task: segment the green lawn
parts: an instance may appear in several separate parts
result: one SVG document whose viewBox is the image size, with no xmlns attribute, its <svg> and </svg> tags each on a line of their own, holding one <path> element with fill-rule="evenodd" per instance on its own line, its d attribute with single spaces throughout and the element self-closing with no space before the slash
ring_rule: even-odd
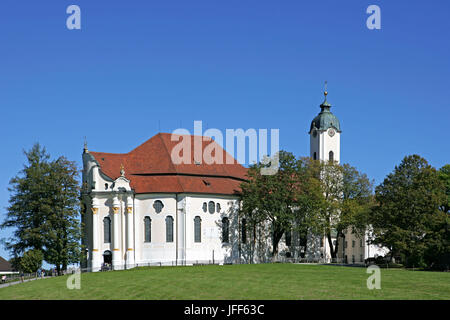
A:
<svg viewBox="0 0 450 320">
<path fill-rule="evenodd" d="M 0 300 L 9 299 L 176 299 L 222 299 L 226 300 L 241 299 L 411 299 L 450 299 L 450 273 L 439 272 L 410 271 L 398 269 L 381 269 L 381 290 L 367 290 L 366 281 L 369 276 L 364 268 L 332 266 L 286 264 L 262 264 L 260 265 L 237 265 L 215 266 L 159 267 L 141 268 L 122 271 L 87 273 L 81 274 L 81 290 L 69 290 L 66 286 L 67 276 L 40 280 L 20 284 L 0 289 Z"/>
</svg>

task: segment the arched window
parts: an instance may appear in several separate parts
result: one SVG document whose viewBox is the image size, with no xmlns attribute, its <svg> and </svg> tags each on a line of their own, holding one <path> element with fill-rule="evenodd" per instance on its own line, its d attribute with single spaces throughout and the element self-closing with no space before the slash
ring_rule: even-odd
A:
<svg viewBox="0 0 450 320">
<path fill-rule="evenodd" d="M 313 157 L 314 160 L 317 160 L 317 154 L 318 153 L 314 152 Z"/>
<path fill-rule="evenodd" d="M 292 231 L 288 230 L 286 231 L 285 232 L 285 240 L 286 246 L 291 246 L 291 232 Z"/>
<path fill-rule="evenodd" d="M 104 243 L 111 243 L 111 220 L 109 217 L 105 217 L 103 221 L 104 227 Z"/>
<path fill-rule="evenodd" d="M 203 210 L 206 214 L 207 210 L 207 204 L 205 201 L 203 204 Z"/>
<path fill-rule="evenodd" d="M 167 216 L 169 217 L 166 217 L 166 242 L 173 242 L 173 219 L 171 216 Z"/>
<path fill-rule="evenodd" d="M 194 241 L 199 243 L 200 241 L 201 243 L 201 218 L 198 216 L 196 216 L 194 220 Z"/>
<path fill-rule="evenodd" d="M 246 219 L 242 219 L 241 231 L 242 233 L 242 243 L 244 243 L 245 244 L 247 239 L 246 224 Z"/>
<path fill-rule="evenodd" d="M 156 200 L 153 205 L 154 209 L 155 209 L 156 213 L 160 213 L 164 207 L 163 203 L 161 202 L 163 201 L 157 200 Z"/>
<path fill-rule="evenodd" d="M 226 217 L 225 216 L 222 220 L 222 242 L 227 243 L 229 242 L 229 219 Z"/>
<path fill-rule="evenodd" d="M 334 155 L 333 151 L 330 151 L 329 154 L 329 161 L 332 162 L 334 161 Z"/>
<path fill-rule="evenodd" d="M 151 221 L 150 217 L 145 217 L 144 220 L 144 242 L 148 242 L 147 243 L 151 242 Z"/>
<path fill-rule="evenodd" d="M 216 211 L 219 213 L 221 209 L 220 203 L 217 203 L 216 206 Z"/>
<path fill-rule="evenodd" d="M 212 201 L 211 200 L 208 204 L 209 213 L 212 214 L 215 212 L 215 203 Z"/>
</svg>

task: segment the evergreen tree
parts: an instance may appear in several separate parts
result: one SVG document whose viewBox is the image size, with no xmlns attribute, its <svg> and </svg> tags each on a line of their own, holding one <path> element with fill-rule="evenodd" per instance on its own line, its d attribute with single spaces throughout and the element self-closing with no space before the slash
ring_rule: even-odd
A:
<svg viewBox="0 0 450 320">
<path fill-rule="evenodd" d="M 81 231 L 79 217 L 80 208 L 79 205 L 79 194 L 78 171 L 74 162 L 68 161 L 65 157 L 62 157 L 50 163 L 51 173 L 51 185 L 49 186 L 53 192 L 53 196 L 52 203 L 54 203 L 53 209 L 47 219 L 44 230 L 45 235 L 44 244 L 46 249 L 44 253 L 46 261 L 55 265 L 59 274 L 61 269 L 66 271 L 68 264 L 79 262 L 80 256 L 80 245 Z"/>
<path fill-rule="evenodd" d="M 75 164 L 63 157 L 51 162 L 46 150 L 36 143 L 29 152 L 25 152 L 27 163 L 22 171 L 10 181 L 10 189 L 11 195 L 6 219 L 0 226 L 2 228 L 14 228 L 13 237 L 9 239 L 4 239 L 6 249 L 10 251 L 15 258 L 20 260 L 23 253 L 28 250 L 38 250 L 42 252 L 46 262 L 56 265 L 58 272 L 65 269 L 67 265 L 78 261 L 79 257 L 80 222 L 78 218 L 79 206 L 79 190 L 77 178 L 78 174 Z"/>
<path fill-rule="evenodd" d="M 24 151 L 27 161 L 20 173 L 10 180 L 10 186 L 9 190 L 11 194 L 7 211 L 7 217 L 0 227 L 2 228 L 15 228 L 12 239 L 4 239 L 6 249 L 10 251 L 14 257 L 20 257 L 27 249 L 35 249 L 40 250 L 43 248 L 45 235 L 42 231 L 42 227 L 52 210 L 52 195 L 49 185 L 50 175 L 49 156 L 44 148 L 42 148 L 39 144 L 35 144 L 30 151 Z"/>
</svg>

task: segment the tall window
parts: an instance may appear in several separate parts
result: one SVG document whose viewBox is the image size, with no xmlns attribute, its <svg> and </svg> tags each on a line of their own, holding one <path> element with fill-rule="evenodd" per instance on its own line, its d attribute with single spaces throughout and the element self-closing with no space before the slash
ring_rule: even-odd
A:
<svg viewBox="0 0 450 320">
<path fill-rule="evenodd" d="M 207 204 L 205 201 L 203 204 L 203 208 L 202 208 L 205 213 L 207 212 Z"/>
<path fill-rule="evenodd" d="M 225 216 L 222 220 L 222 240 L 224 243 L 228 243 L 229 241 L 229 219 L 226 217 Z"/>
<path fill-rule="evenodd" d="M 104 243 L 111 243 L 111 220 L 109 217 L 105 217 L 103 221 L 104 225 Z"/>
<path fill-rule="evenodd" d="M 212 214 L 215 212 L 215 203 L 212 201 L 211 200 L 208 204 L 209 213 Z"/>
<path fill-rule="evenodd" d="M 285 232 L 285 240 L 286 246 L 291 246 L 291 232 L 292 231 L 288 230 L 286 231 Z"/>
<path fill-rule="evenodd" d="M 200 241 L 201 243 L 201 218 L 198 216 L 196 216 L 194 220 L 194 241 L 199 243 Z"/>
<path fill-rule="evenodd" d="M 242 243 L 244 243 L 245 244 L 247 239 L 246 224 L 246 219 L 243 219 L 241 224 L 242 232 Z"/>
<path fill-rule="evenodd" d="M 221 209 L 220 203 L 217 203 L 216 206 L 216 211 L 219 213 Z"/>
<path fill-rule="evenodd" d="M 145 242 L 151 242 L 151 221 L 150 217 L 145 217 L 144 220 L 144 232 Z"/>
<path fill-rule="evenodd" d="M 173 219 L 171 216 L 167 216 L 169 217 L 166 217 L 166 242 L 173 242 Z"/>
<path fill-rule="evenodd" d="M 355 245 L 355 240 L 352 240 L 352 246 L 354 249 Z"/>
<path fill-rule="evenodd" d="M 334 161 L 334 155 L 333 151 L 330 151 L 329 154 L 329 161 L 332 162 Z"/>
<path fill-rule="evenodd" d="M 318 153 L 314 152 L 313 157 L 314 160 L 317 160 L 317 154 Z"/>
</svg>

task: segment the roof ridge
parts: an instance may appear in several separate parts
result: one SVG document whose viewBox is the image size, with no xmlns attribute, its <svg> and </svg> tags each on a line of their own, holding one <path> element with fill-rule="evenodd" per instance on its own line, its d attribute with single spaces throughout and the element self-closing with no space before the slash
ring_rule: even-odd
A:
<svg viewBox="0 0 450 320">
<path fill-rule="evenodd" d="M 103 154 L 110 155 L 128 155 L 129 153 L 130 152 L 126 153 L 113 153 L 105 152 L 93 151 L 89 151 L 89 153 Z"/>
</svg>

